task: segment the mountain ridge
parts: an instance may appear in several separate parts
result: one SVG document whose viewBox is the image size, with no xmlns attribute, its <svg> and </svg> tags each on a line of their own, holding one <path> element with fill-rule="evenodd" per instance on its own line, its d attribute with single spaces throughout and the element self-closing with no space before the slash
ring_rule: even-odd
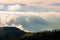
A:
<svg viewBox="0 0 60 40">
<path fill-rule="evenodd" d="M 33 32 L 24 32 L 24 31 L 19 29 L 15 27 L 0 27 L 0 30 L 4 30 L 2 31 L 4 32 L 0 31 L 0 33 L 4 33 L 3 32 L 5 33 L 2 35 L 0 34 L 0 40 L 60 40 L 60 29 L 56 29 L 51 31 L 47 31 L 39 32 L 31 33 Z"/>
</svg>

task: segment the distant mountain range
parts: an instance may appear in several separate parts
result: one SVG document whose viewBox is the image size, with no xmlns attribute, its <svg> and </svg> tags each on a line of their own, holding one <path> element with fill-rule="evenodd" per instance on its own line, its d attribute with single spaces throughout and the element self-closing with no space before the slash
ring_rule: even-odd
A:
<svg viewBox="0 0 60 40">
<path fill-rule="evenodd" d="M 0 27 L 0 40 L 60 40 L 60 29 L 49 31 L 37 32 L 33 33 L 29 32 L 25 32 L 15 27 Z"/>
</svg>

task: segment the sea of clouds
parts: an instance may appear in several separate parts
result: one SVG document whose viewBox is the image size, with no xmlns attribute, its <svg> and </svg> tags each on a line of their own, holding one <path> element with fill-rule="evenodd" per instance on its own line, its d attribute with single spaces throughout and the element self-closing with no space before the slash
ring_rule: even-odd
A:
<svg viewBox="0 0 60 40">
<path fill-rule="evenodd" d="M 30 32 L 35 31 L 33 32 L 38 31 L 51 30 L 56 29 L 60 29 L 59 25 L 60 27 L 60 12 L 18 12 L 4 11 L 0 11 L 0 27 L 8 26 L 9 27 L 16 27 L 27 32 L 32 31 Z"/>
</svg>

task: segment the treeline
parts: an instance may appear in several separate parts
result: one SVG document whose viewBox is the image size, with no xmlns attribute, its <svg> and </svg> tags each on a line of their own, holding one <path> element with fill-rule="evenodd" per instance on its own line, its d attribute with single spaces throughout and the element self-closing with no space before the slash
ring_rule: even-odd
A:
<svg viewBox="0 0 60 40">
<path fill-rule="evenodd" d="M 13 27 L 3 27 L 5 28 L 0 28 L 0 40 L 60 40 L 60 30 L 47 31 L 41 32 L 32 33 L 30 32 L 25 32 L 17 28 Z"/>
<path fill-rule="evenodd" d="M 47 31 L 35 33 L 27 33 L 29 34 L 25 33 L 26 34 L 22 36 L 22 39 L 21 36 L 19 40 L 60 40 L 60 30 L 57 31 L 55 30 L 53 31 Z M 28 37 L 28 35 L 29 35 L 29 36 Z"/>
</svg>

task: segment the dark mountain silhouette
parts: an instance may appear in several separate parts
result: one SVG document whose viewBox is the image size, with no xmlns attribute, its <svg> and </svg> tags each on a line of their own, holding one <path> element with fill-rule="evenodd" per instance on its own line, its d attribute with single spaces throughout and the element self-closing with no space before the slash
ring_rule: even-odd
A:
<svg viewBox="0 0 60 40">
<path fill-rule="evenodd" d="M 60 40 L 60 29 L 58 29 L 50 31 L 37 32 L 33 33 L 29 32 L 25 32 L 17 28 L 13 27 L 0 27 L 0 40 Z"/>
<path fill-rule="evenodd" d="M 51 31 L 46 31 L 42 32 L 34 33 L 29 34 L 29 33 L 25 35 L 26 36 L 19 39 L 22 40 L 60 40 L 60 30 L 57 31 L 55 30 Z M 29 36 L 28 37 L 28 35 L 29 35 Z"/>
<path fill-rule="evenodd" d="M 0 39 L 3 40 L 3 39 L 6 40 L 17 40 L 17 38 L 23 36 L 23 35 L 25 32 L 17 28 L 13 27 L 0 27 Z"/>
</svg>

